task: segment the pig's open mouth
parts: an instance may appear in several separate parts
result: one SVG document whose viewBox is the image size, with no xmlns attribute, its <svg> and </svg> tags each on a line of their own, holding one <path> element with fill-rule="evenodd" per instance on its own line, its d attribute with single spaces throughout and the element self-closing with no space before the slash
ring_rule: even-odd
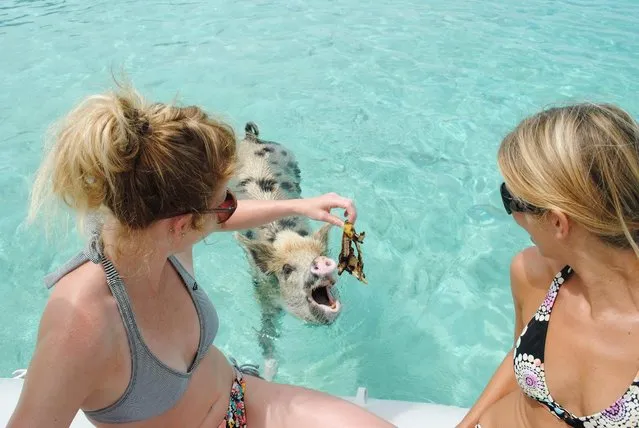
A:
<svg viewBox="0 0 639 428">
<path fill-rule="evenodd" d="M 338 311 L 340 306 L 340 302 L 333 297 L 331 290 L 335 282 L 331 280 L 332 281 L 324 281 L 314 288 L 311 292 L 311 297 L 310 295 L 309 300 L 316 305 L 322 307 L 322 309 L 330 311 Z"/>
</svg>

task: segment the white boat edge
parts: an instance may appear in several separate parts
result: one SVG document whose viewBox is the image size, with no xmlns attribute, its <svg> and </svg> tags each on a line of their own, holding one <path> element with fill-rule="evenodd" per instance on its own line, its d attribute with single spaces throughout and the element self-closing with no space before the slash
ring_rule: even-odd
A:
<svg viewBox="0 0 639 428">
<path fill-rule="evenodd" d="M 400 401 L 368 398 L 366 388 L 359 387 L 356 396 L 341 397 L 359 405 L 387 420 L 399 428 L 454 428 L 464 416 L 468 409 L 458 407 L 426 403 Z M 6 427 L 16 405 L 23 385 L 23 379 L 18 376 L 13 378 L 0 378 L 0 426 Z M 76 428 L 94 427 L 80 410 L 69 427 Z"/>
</svg>

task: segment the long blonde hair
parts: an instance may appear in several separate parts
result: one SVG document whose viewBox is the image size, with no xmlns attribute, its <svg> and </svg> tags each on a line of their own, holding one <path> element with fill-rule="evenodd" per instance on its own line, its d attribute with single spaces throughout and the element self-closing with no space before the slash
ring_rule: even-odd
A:
<svg viewBox="0 0 639 428">
<path fill-rule="evenodd" d="M 639 125 L 629 114 L 615 105 L 583 103 L 564 107 L 551 108 L 525 119 L 510 133 L 504 138 L 498 152 L 498 163 L 508 187 L 517 198 L 542 208 L 560 210 L 607 243 L 620 248 L 632 248 L 639 257 L 639 218 Z"/>
<path fill-rule="evenodd" d="M 87 97 L 60 121 L 54 129 L 53 141 L 36 175 L 32 189 L 28 220 L 33 221 L 39 213 L 49 214 L 48 203 L 54 200 L 61 201 L 77 213 L 80 220 L 86 219 L 87 215 L 101 212 L 112 215 L 125 230 L 134 231 L 143 229 L 158 219 L 189 210 L 197 211 L 207 208 L 211 198 L 221 183 L 230 178 L 234 171 L 236 152 L 236 140 L 232 127 L 212 118 L 197 106 L 179 107 L 158 103 L 149 104 L 131 86 L 114 91 Z M 198 227 L 202 218 L 195 214 L 193 218 L 193 227 Z"/>
</svg>

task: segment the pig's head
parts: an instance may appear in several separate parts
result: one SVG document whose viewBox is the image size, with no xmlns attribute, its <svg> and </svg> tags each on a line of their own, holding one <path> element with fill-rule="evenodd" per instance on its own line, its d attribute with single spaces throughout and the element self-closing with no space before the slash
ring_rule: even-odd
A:
<svg viewBox="0 0 639 428">
<path fill-rule="evenodd" d="M 317 324 L 330 324 L 339 316 L 341 309 L 338 292 L 334 286 L 336 282 L 336 262 L 327 256 L 328 235 L 331 225 L 327 224 L 312 234 L 303 236 L 291 230 L 285 230 L 278 233 L 273 243 L 249 239 L 242 235 L 237 236 L 259 274 L 267 281 L 276 281 L 277 298 L 283 308 L 293 315 L 310 323 Z"/>
</svg>

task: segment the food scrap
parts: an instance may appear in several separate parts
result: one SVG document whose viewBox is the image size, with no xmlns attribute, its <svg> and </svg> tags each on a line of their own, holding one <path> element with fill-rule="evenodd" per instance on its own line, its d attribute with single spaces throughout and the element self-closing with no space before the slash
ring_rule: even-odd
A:
<svg viewBox="0 0 639 428">
<path fill-rule="evenodd" d="M 368 283 L 363 270 L 364 265 L 360 246 L 363 242 L 365 236 L 365 232 L 357 234 L 352 223 L 346 221 L 344 226 L 342 240 L 342 249 L 339 257 L 338 270 L 338 275 L 341 275 L 345 271 L 346 271 L 362 282 L 366 284 Z M 356 256 L 352 245 L 354 243 L 357 250 L 357 254 Z"/>
</svg>

